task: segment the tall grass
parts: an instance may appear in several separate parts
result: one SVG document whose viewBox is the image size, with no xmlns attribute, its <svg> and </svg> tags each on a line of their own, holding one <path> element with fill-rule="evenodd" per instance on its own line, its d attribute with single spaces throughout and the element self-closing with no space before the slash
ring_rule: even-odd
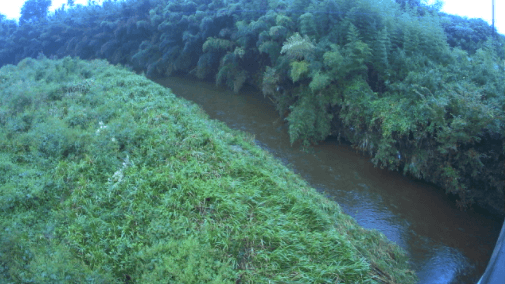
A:
<svg viewBox="0 0 505 284">
<path fill-rule="evenodd" d="M 256 146 L 250 134 L 231 130 L 221 123 L 210 119 L 197 105 L 176 97 L 168 90 L 122 68 L 112 66 L 104 61 L 85 62 L 67 57 L 61 60 L 25 59 L 17 66 L 7 65 L 0 70 L 0 282 L 7 283 L 286 283 L 413 283 L 416 279 L 403 252 L 379 233 L 363 229 L 350 217 L 342 213 L 338 205 L 319 194 L 304 181 L 268 153 Z"/>
</svg>

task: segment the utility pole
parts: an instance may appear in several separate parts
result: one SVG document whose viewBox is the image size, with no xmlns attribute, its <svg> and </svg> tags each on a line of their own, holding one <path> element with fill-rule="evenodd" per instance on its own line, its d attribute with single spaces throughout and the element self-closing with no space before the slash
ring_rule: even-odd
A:
<svg viewBox="0 0 505 284">
<path fill-rule="evenodd" d="M 495 35 L 495 0 L 492 0 L 492 36 L 494 39 Z"/>
</svg>

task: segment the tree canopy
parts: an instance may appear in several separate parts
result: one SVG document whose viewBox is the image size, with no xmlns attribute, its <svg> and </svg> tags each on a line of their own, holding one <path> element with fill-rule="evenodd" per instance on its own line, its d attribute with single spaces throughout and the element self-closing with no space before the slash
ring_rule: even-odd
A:
<svg viewBox="0 0 505 284">
<path fill-rule="evenodd" d="M 48 11 L 48 9 L 51 5 L 51 0 L 27 0 L 24 4 L 21 10 L 20 24 L 23 24 L 31 22 L 37 22 L 41 20 L 46 18 Z"/>
</svg>

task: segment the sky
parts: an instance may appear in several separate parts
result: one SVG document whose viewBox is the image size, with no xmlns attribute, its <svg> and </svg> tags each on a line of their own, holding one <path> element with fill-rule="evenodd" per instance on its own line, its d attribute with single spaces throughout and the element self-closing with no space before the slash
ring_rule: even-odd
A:
<svg viewBox="0 0 505 284">
<path fill-rule="evenodd" d="M 471 18 L 481 18 L 485 20 L 489 23 L 491 23 L 492 15 L 491 13 L 492 9 L 492 0 L 472 0 L 468 1 L 456 0 L 442 0 L 444 4 L 442 11 L 450 14 L 454 14 Z M 20 16 L 20 10 L 26 0 L 2 0 L 3 3 L 0 6 L 0 13 L 5 15 L 10 19 L 18 19 Z M 495 0 L 495 25 L 499 33 L 505 34 L 505 0 Z M 53 5 L 51 6 L 50 11 L 54 11 L 54 9 L 60 8 L 62 4 L 66 4 L 68 0 L 52 0 Z M 89 0 L 74 0 L 75 4 L 81 4 L 86 5 Z M 100 0 L 96 2 L 102 2 Z M 434 0 L 429 0 L 429 2 Z"/>
<path fill-rule="evenodd" d="M 18 20 L 20 16 L 21 9 L 26 0 L 0 0 L 3 2 L 0 6 L 0 13 L 6 15 L 8 19 L 14 19 Z M 61 8 L 62 4 L 67 4 L 67 0 L 52 0 L 52 5 L 49 9 L 49 11 L 53 11 L 57 9 Z M 78 4 L 87 5 L 88 0 L 74 0 L 74 4 Z M 100 4 L 102 0 L 95 1 Z"/>
</svg>

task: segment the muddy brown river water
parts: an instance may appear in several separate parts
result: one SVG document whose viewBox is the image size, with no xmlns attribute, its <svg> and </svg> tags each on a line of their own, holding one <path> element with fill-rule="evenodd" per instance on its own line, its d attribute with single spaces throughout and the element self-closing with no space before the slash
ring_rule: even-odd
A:
<svg viewBox="0 0 505 284">
<path fill-rule="evenodd" d="M 254 134 L 257 144 L 271 153 L 308 181 L 315 188 L 329 198 L 339 203 L 345 212 L 355 218 L 360 225 L 366 228 L 378 230 L 403 248 L 409 255 L 421 283 L 476 283 L 487 265 L 501 228 L 502 220 L 473 209 L 463 212 L 458 210 L 453 202 L 445 195 L 443 190 L 422 182 L 413 180 L 398 173 L 375 168 L 366 156 L 353 150 L 350 146 L 341 144 L 331 139 L 315 147 L 311 153 L 302 152 L 298 144 L 290 145 L 287 127 L 280 118 L 271 102 L 255 89 L 246 87 L 238 94 L 213 84 L 183 77 L 171 77 L 157 80 L 156 82 L 171 89 L 178 96 L 197 103 L 209 114 L 210 118 L 225 122 L 230 128 L 242 130 Z"/>
</svg>

